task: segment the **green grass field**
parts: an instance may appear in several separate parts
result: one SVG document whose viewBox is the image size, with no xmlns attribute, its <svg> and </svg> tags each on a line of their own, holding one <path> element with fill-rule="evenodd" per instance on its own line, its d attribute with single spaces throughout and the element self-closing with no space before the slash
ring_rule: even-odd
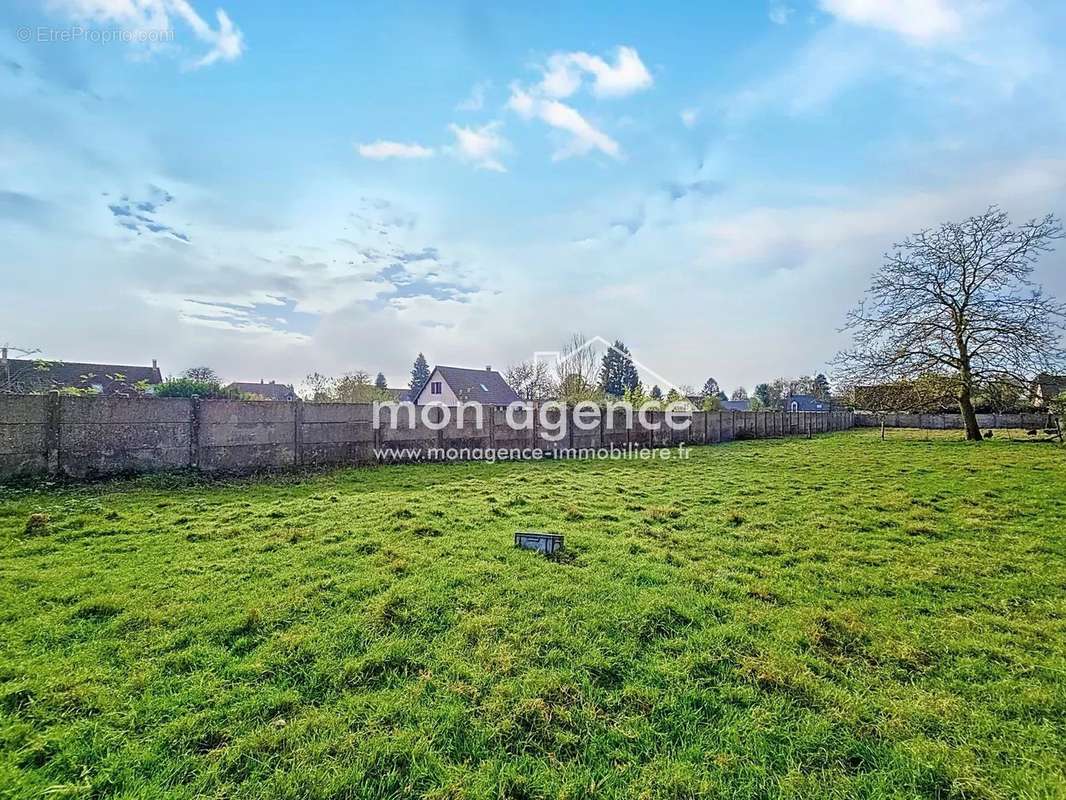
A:
<svg viewBox="0 0 1066 800">
<path fill-rule="evenodd" d="M 390 467 L 256 481 L 206 482 L 175 476 L 0 494 L 0 797 L 626 798 L 753 797 L 1066 797 L 1066 450 L 1056 445 L 961 441 L 865 431 L 804 440 L 751 441 L 694 450 L 691 460 Z M 512 548 L 517 528 L 565 533 L 569 552 L 557 561 Z"/>
</svg>

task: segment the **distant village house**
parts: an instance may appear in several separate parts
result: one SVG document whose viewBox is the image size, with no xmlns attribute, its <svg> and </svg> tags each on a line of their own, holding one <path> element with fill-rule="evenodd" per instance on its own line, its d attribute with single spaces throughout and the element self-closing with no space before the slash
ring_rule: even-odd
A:
<svg viewBox="0 0 1066 800">
<path fill-rule="evenodd" d="M 43 359 L 9 359 L 7 347 L 0 350 L 0 393 L 45 393 L 53 391 L 74 390 L 103 395 L 128 396 L 143 394 L 153 386 L 162 383 L 162 375 L 154 358 L 150 366 L 143 366 L 74 362 Z"/>
<path fill-rule="evenodd" d="M 261 379 L 260 382 L 234 382 L 228 385 L 226 389 L 233 389 L 252 400 L 287 401 L 293 401 L 298 398 L 293 386 L 277 383 L 273 380 L 267 382 Z"/>
<path fill-rule="evenodd" d="M 515 402 L 521 402 L 521 398 L 499 373 L 487 365 L 484 370 L 444 366 L 436 366 L 425 383 L 418 391 L 413 393 L 412 402 L 417 405 L 439 404 L 449 406 L 455 406 L 460 402 L 476 402 L 484 405 L 505 406 Z"/>
</svg>

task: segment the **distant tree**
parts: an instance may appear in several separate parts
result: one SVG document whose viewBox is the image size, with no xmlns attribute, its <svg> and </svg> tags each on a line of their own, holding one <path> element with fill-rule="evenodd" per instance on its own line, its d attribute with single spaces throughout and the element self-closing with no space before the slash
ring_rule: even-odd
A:
<svg viewBox="0 0 1066 800">
<path fill-rule="evenodd" d="M 348 403 L 361 403 L 382 402 L 392 399 L 387 392 L 373 384 L 368 373 L 362 370 L 358 370 L 345 375 L 336 382 L 334 389 L 334 396 L 337 401 Z"/>
<path fill-rule="evenodd" d="M 659 402 L 655 400 L 650 400 L 648 396 L 644 393 L 643 386 L 639 383 L 634 389 L 630 389 L 625 392 L 622 399 L 633 407 L 638 408 L 644 407 L 650 403 Z"/>
<path fill-rule="evenodd" d="M 822 401 L 829 401 L 831 392 L 829 382 L 825 374 L 819 372 L 813 382 L 813 389 L 812 393 L 815 398 Z"/>
<path fill-rule="evenodd" d="M 650 391 L 650 398 L 654 400 L 662 400 L 663 394 L 661 389 L 658 385 L 654 385 Z"/>
<path fill-rule="evenodd" d="M 374 382 L 375 388 L 382 390 L 387 389 L 388 384 L 386 379 L 383 373 L 379 372 L 376 377 Z"/>
<path fill-rule="evenodd" d="M 665 399 L 665 403 L 671 403 L 679 401 L 683 399 L 683 397 L 679 391 L 675 388 L 670 388 L 667 393 Z"/>
<path fill-rule="evenodd" d="M 804 375 L 789 382 L 788 395 L 814 395 L 815 391 L 815 379 L 808 375 Z"/>
<path fill-rule="evenodd" d="M 411 372 L 411 377 L 409 387 L 412 391 L 417 391 L 421 389 L 429 379 L 430 375 L 430 369 L 427 361 L 423 353 L 419 352 L 414 362 Z"/>
<path fill-rule="evenodd" d="M 757 394 L 752 396 L 749 400 L 749 406 L 750 410 L 754 411 L 758 411 L 766 408 L 766 405 Z"/>
<path fill-rule="evenodd" d="M 558 362 L 556 366 L 556 381 L 559 388 L 560 399 L 599 394 L 597 387 L 597 375 L 600 358 L 596 347 L 592 345 L 584 334 L 574 332 L 560 349 Z"/>
<path fill-rule="evenodd" d="M 713 395 L 704 396 L 701 405 L 701 410 L 706 411 L 717 411 L 721 410 L 722 399 L 719 395 L 723 394 L 719 391 L 717 394 Z"/>
<path fill-rule="evenodd" d="M 938 375 L 950 381 L 953 395 L 965 422 L 967 440 L 982 441 L 973 399 L 991 382 L 1011 382 L 1023 391 L 1035 373 L 1057 371 L 1066 360 L 1061 337 L 1066 319 L 1066 309 L 1029 280 L 1039 256 L 1052 250 L 1052 243 L 1063 236 L 1062 223 L 1050 214 L 1015 227 L 1006 213 L 993 206 L 981 215 L 919 232 L 898 245 L 886 258 L 868 293 L 868 300 L 849 313 L 846 328 L 853 333 L 853 347 L 837 355 L 838 382 L 853 387 L 908 381 L 924 375 Z"/>
<path fill-rule="evenodd" d="M 600 387 L 607 396 L 622 397 L 627 390 L 635 389 L 640 382 L 638 372 L 634 364 L 629 350 L 622 341 L 618 340 L 603 353 L 599 377 Z"/>
<path fill-rule="evenodd" d="M 733 401 L 741 401 L 749 399 L 747 391 L 742 385 L 734 390 L 730 399 Z"/>
<path fill-rule="evenodd" d="M 779 405 L 781 400 L 792 394 L 792 382 L 782 377 L 778 377 L 769 383 L 770 389 L 769 395 L 772 405 Z"/>
<path fill-rule="evenodd" d="M 241 399 L 241 393 L 235 388 L 221 387 L 217 381 L 207 381 L 184 377 L 168 379 L 154 388 L 153 393 L 156 397 L 183 398 L 198 397 L 204 399 Z"/>
<path fill-rule="evenodd" d="M 505 374 L 505 380 L 522 399 L 531 401 L 550 399 L 556 395 L 556 386 L 549 365 L 545 362 L 540 360 L 520 362 L 508 368 Z"/>
<path fill-rule="evenodd" d="M 757 385 L 754 390 L 753 399 L 757 399 L 762 407 L 768 407 L 772 405 L 771 392 L 772 392 L 770 384 L 765 382 Z"/>
<path fill-rule="evenodd" d="M 701 395 L 706 398 L 709 397 L 714 397 L 720 395 L 721 389 L 717 381 L 713 377 L 709 377 L 705 382 L 701 391 Z"/>
<path fill-rule="evenodd" d="M 194 381 L 217 384 L 221 384 L 221 379 L 217 372 L 212 368 L 208 366 L 199 366 L 186 369 L 182 374 L 182 377 Z"/>
<path fill-rule="evenodd" d="M 300 390 L 300 395 L 306 400 L 314 402 L 328 402 L 335 399 L 335 392 L 336 380 L 320 373 L 314 372 L 306 376 Z"/>
</svg>

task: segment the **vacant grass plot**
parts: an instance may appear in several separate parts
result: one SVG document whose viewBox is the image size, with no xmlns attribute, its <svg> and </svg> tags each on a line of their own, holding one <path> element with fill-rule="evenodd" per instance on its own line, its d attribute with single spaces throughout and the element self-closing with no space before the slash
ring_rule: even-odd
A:
<svg viewBox="0 0 1066 800">
<path fill-rule="evenodd" d="M 1064 797 L 1066 741 L 1066 451 L 1057 446 L 894 437 L 885 443 L 874 430 L 800 440 L 742 442 L 696 450 L 689 461 L 387 467 L 260 482 L 207 483 L 166 478 L 0 495 L 0 795 L 7 797 L 515 797 Z M 529 528 L 565 533 L 569 552 L 556 561 L 512 548 L 514 530 Z"/>
</svg>

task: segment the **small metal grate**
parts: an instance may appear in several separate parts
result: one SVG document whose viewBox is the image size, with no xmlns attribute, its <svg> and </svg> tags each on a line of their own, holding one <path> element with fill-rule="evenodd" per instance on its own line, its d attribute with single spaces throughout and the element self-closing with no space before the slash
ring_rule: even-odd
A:
<svg viewBox="0 0 1066 800">
<path fill-rule="evenodd" d="M 563 535 L 540 532 L 520 531 L 515 533 L 515 546 L 536 551 L 547 554 L 553 554 L 563 549 L 564 541 Z"/>
</svg>

